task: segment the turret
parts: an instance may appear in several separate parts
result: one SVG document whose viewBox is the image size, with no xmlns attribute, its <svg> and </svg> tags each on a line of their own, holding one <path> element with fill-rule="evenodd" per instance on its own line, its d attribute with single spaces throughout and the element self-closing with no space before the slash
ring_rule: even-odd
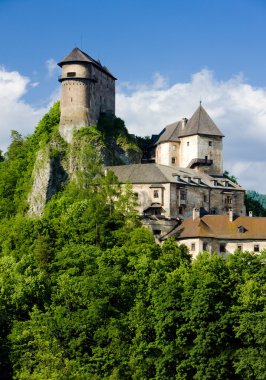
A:
<svg viewBox="0 0 266 380">
<path fill-rule="evenodd" d="M 223 175 L 223 152 L 222 139 L 224 136 L 204 109 L 201 104 L 179 133 L 180 145 L 180 166 L 194 169 L 215 175 Z"/>
<path fill-rule="evenodd" d="M 74 129 L 78 129 L 83 126 L 96 125 L 101 114 L 104 113 L 115 114 L 115 78 L 104 65 L 103 67 L 100 62 L 95 60 L 79 49 L 75 47 L 58 65 L 63 69 L 59 80 L 61 83 L 61 101 L 60 105 L 61 111 L 60 125 L 59 130 L 62 136 L 67 142 L 71 142 Z"/>
</svg>

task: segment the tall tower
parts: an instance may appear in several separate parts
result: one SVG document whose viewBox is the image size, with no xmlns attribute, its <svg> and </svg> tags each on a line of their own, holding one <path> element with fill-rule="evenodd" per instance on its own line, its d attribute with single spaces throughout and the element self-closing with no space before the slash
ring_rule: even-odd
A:
<svg viewBox="0 0 266 380">
<path fill-rule="evenodd" d="M 74 48 L 58 65 L 62 68 L 62 73 L 58 80 L 61 82 L 61 101 L 60 106 L 61 110 L 61 114 L 59 131 L 63 138 L 68 142 L 72 141 L 73 130 L 81 128 L 83 126 L 96 125 L 102 113 L 115 114 L 115 82 L 116 78 L 112 75 L 106 67 L 101 65 L 100 61 L 95 60 L 78 48 Z"/>
<path fill-rule="evenodd" d="M 222 139 L 224 136 L 205 110 L 201 104 L 189 120 L 181 125 L 179 134 L 180 144 L 180 167 L 186 167 L 205 172 L 211 175 L 223 175 L 223 148 Z"/>
</svg>

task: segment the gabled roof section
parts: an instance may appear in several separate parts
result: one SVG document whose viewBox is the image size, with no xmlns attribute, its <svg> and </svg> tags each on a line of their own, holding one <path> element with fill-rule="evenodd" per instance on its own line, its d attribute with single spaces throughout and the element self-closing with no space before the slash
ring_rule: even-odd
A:
<svg viewBox="0 0 266 380">
<path fill-rule="evenodd" d="M 158 139 L 155 143 L 155 145 L 157 145 L 163 142 L 169 142 L 167 141 L 175 142 L 179 141 L 179 132 L 181 128 L 181 121 L 179 121 L 171 124 L 165 127 L 163 131 L 160 134 Z"/>
<path fill-rule="evenodd" d="M 172 232 L 167 237 L 175 235 L 177 239 L 196 238 L 212 238 L 230 240 L 266 240 L 266 217 L 253 217 L 241 216 L 236 218 L 231 222 L 229 219 L 228 215 L 206 215 L 197 219 L 190 218 L 186 220 Z M 239 226 L 243 228 L 240 231 Z"/>
<path fill-rule="evenodd" d="M 146 164 L 136 164 L 113 166 L 106 167 L 108 170 L 112 170 L 122 184 L 129 180 L 133 184 L 148 184 L 152 187 L 159 187 L 163 184 L 168 183 L 181 184 L 179 185 L 213 188 L 218 189 L 222 192 L 226 191 L 226 192 L 230 193 L 235 190 L 244 191 L 243 188 L 229 180 L 226 188 L 220 183 L 217 177 L 217 185 L 213 184 L 214 179 L 213 177 L 203 172 L 195 172 L 195 170 L 188 168 L 183 168 L 152 163 Z M 187 181 L 189 177 L 191 180 Z M 200 179 L 200 184 L 198 180 L 198 179 Z M 224 177 L 219 178 L 223 179 Z"/>
<path fill-rule="evenodd" d="M 203 135 L 214 136 L 225 137 L 210 117 L 206 111 L 202 106 L 201 104 L 192 116 L 188 121 L 185 126 L 181 131 L 180 129 L 179 137 L 182 137 L 196 135 Z"/>
<path fill-rule="evenodd" d="M 114 79 L 116 79 L 106 67 L 101 65 L 100 61 L 95 60 L 87 54 L 76 47 L 61 61 L 57 64 L 61 67 L 65 64 L 70 63 L 76 63 L 80 62 L 92 64 L 105 73 L 110 76 Z"/>
</svg>

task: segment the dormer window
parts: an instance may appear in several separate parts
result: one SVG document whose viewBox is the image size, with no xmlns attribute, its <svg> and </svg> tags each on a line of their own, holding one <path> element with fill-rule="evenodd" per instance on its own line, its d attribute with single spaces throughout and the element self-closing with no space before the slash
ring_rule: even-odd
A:
<svg viewBox="0 0 266 380">
<path fill-rule="evenodd" d="M 238 232 L 240 233 L 244 233 L 248 230 L 243 226 L 242 225 L 238 227 Z"/>
</svg>

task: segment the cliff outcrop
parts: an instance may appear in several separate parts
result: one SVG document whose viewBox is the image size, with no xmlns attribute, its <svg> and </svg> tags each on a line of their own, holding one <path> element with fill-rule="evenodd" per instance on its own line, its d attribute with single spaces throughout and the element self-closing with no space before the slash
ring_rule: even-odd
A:
<svg viewBox="0 0 266 380">
<path fill-rule="evenodd" d="M 129 134 L 122 120 L 113 116 L 100 118 L 97 126 L 89 126 L 73 131 L 73 137 L 70 144 L 64 141 L 58 131 L 58 124 L 51 126 L 50 113 L 53 115 L 53 120 L 58 122 L 60 117 L 58 103 L 50 111 L 41 122 L 43 132 L 46 136 L 45 139 L 40 138 L 41 145 L 36 154 L 36 158 L 32 174 L 32 185 L 27 199 L 29 207 L 28 211 L 28 215 L 32 217 L 37 217 L 42 215 L 46 204 L 52 196 L 58 192 L 68 181 L 74 180 L 78 177 L 86 175 L 90 165 L 95 164 L 110 166 L 115 165 L 127 164 L 140 162 L 142 153 L 136 142 L 135 137 Z M 47 130 L 45 127 L 45 121 L 49 121 Z M 57 118 L 54 117 L 57 111 Z"/>
</svg>

